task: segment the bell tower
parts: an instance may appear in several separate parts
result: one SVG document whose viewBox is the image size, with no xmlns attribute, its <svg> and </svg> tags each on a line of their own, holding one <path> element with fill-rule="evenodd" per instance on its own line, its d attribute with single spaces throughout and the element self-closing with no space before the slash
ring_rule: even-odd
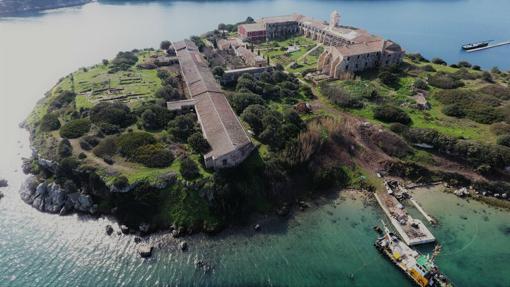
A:
<svg viewBox="0 0 510 287">
<path fill-rule="evenodd" d="M 329 27 L 331 29 L 340 25 L 340 15 L 337 10 L 335 10 L 330 14 L 330 18 Z"/>
</svg>

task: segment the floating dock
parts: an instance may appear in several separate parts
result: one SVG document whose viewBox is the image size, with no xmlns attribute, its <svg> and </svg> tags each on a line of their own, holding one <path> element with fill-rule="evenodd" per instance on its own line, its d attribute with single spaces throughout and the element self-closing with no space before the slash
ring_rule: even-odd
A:
<svg viewBox="0 0 510 287">
<path fill-rule="evenodd" d="M 497 47 L 506 45 L 510 45 L 510 41 L 504 41 L 506 42 L 495 43 L 497 44 L 489 45 L 484 47 L 468 50 L 466 51 L 470 53 L 473 52 L 489 49 Z"/>
<path fill-rule="evenodd" d="M 397 186 L 393 186 L 395 181 L 385 181 L 385 187 L 388 192 L 375 192 L 375 198 L 404 242 L 409 246 L 414 245 L 430 243 L 436 240 L 432 233 L 428 229 L 421 220 L 413 218 L 407 213 L 403 205 L 399 201 L 397 197 L 403 198 L 408 195 L 406 191 L 397 182 Z M 431 217 L 427 215 L 423 209 L 415 202 L 413 202 L 419 211 L 423 214 L 427 220 L 434 221 Z"/>
</svg>

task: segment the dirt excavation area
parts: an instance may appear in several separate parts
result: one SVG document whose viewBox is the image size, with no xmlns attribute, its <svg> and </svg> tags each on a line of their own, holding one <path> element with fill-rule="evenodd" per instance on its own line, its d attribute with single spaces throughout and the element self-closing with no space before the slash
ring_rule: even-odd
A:
<svg viewBox="0 0 510 287">
<path fill-rule="evenodd" d="M 314 111 L 323 111 L 327 114 L 341 120 L 342 124 L 342 132 L 351 142 L 350 151 L 349 152 L 352 156 L 352 161 L 369 173 L 374 176 L 379 172 L 383 172 L 387 170 L 390 163 L 398 161 L 400 159 L 405 159 L 412 156 L 412 148 L 399 136 L 378 124 L 371 123 L 364 119 L 343 111 L 318 98 L 310 102 Z M 423 165 L 431 171 L 446 171 L 452 173 L 457 173 L 473 180 L 483 180 L 484 178 L 467 167 L 443 157 L 432 155 L 430 159 L 430 164 Z"/>
</svg>

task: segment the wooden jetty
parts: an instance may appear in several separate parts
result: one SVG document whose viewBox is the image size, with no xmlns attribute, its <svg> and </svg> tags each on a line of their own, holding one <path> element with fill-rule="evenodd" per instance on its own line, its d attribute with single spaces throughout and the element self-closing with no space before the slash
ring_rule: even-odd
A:
<svg viewBox="0 0 510 287">
<path fill-rule="evenodd" d="M 495 43 L 497 44 L 490 45 L 483 47 L 478 48 L 469 50 L 466 51 L 469 52 L 469 53 L 483 50 L 497 47 L 506 45 L 510 45 L 510 41 L 504 41 L 506 42 Z"/>
</svg>

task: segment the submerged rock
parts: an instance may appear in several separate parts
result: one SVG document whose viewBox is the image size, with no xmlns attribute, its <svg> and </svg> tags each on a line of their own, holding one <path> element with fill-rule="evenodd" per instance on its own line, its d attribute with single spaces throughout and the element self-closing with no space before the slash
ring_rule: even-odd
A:
<svg viewBox="0 0 510 287">
<path fill-rule="evenodd" d="M 129 228 L 125 225 L 120 225 L 120 229 L 123 234 L 128 234 L 129 232 Z"/>
<path fill-rule="evenodd" d="M 138 244 L 137 251 L 142 258 L 146 258 L 151 257 L 153 249 L 153 247 L 152 246 L 148 244 L 143 243 L 139 245 Z"/>
<path fill-rule="evenodd" d="M 186 241 L 182 241 L 181 243 L 180 241 L 179 247 L 181 250 L 182 251 L 186 251 L 188 249 L 188 245 Z"/>
<path fill-rule="evenodd" d="M 105 228 L 106 230 L 106 234 L 110 236 L 112 233 L 113 235 L 114 230 L 112 226 L 111 225 L 107 225 Z"/>
</svg>

